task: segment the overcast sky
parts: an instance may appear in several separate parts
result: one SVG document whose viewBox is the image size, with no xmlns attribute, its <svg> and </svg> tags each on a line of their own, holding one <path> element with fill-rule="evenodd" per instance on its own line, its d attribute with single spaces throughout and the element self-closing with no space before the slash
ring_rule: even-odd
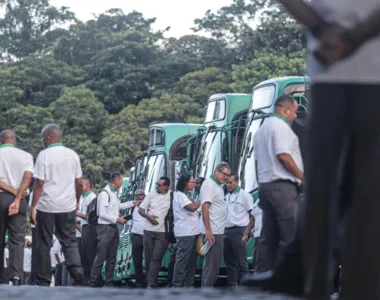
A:
<svg viewBox="0 0 380 300">
<path fill-rule="evenodd" d="M 126 13 L 131 12 L 134 10 L 141 12 L 146 18 L 157 17 L 154 29 L 164 29 L 170 25 L 171 29 L 167 35 L 177 37 L 191 33 L 190 27 L 193 27 L 193 20 L 203 16 L 208 9 L 216 12 L 220 7 L 232 4 L 232 0 L 145 0 L 50 0 L 50 3 L 55 6 L 66 6 L 71 8 L 78 18 L 84 21 L 92 18 L 92 14 L 99 14 L 111 8 L 121 8 Z"/>
</svg>

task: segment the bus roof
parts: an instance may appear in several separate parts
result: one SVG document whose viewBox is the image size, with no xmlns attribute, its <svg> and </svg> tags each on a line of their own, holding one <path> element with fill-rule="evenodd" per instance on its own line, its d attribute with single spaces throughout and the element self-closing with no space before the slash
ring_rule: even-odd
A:
<svg viewBox="0 0 380 300">
<path fill-rule="evenodd" d="M 219 94 L 215 94 L 210 97 L 208 101 L 209 105 L 208 106 L 207 117 L 206 115 L 205 123 L 215 123 L 213 124 L 220 123 L 216 126 L 223 126 L 226 124 L 230 124 L 236 115 L 241 112 L 249 109 L 250 104 L 252 96 L 251 94 L 241 93 L 221 93 Z M 211 119 L 213 115 L 215 115 L 214 111 L 210 111 L 210 109 L 216 109 L 209 104 L 215 101 L 223 99 L 225 103 L 224 108 L 220 110 L 218 115 L 213 119 Z"/>
<path fill-rule="evenodd" d="M 283 76 L 285 77 L 281 77 L 271 78 L 267 80 L 261 82 L 254 87 L 254 89 L 262 85 L 271 84 L 276 84 L 280 82 L 286 84 L 297 81 L 298 82 L 308 82 L 309 80 L 307 76 Z"/>
<path fill-rule="evenodd" d="M 149 128 L 151 128 L 156 127 L 165 129 L 167 128 L 176 127 L 180 126 L 193 128 L 194 127 L 202 127 L 202 124 L 183 123 L 160 123 L 158 124 L 154 124 L 149 126 Z"/>
</svg>

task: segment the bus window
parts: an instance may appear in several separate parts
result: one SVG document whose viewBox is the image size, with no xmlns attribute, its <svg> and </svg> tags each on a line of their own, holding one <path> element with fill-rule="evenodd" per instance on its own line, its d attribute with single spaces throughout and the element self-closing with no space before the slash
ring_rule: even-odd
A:
<svg viewBox="0 0 380 300">
<path fill-rule="evenodd" d="M 156 128 L 152 128 L 149 132 L 149 147 L 164 146 L 164 131 L 161 130 Z"/>
<path fill-rule="evenodd" d="M 156 183 L 160 177 L 164 176 L 165 172 L 165 159 L 164 154 L 159 154 L 157 155 L 152 155 L 149 159 L 147 163 L 147 178 L 145 188 L 145 193 L 147 194 L 152 191 L 154 191 L 156 187 Z"/>
<path fill-rule="evenodd" d="M 210 101 L 207 108 L 207 112 L 205 120 L 205 123 L 214 121 L 221 120 L 225 118 L 225 113 L 226 107 L 225 109 L 226 104 L 224 99 L 219 99 L 221 100 Z"/>
<path fill-rule="evenodd" d="M 254 89 L 252 100 L 253 98 L 251 110 L 256 110 L 266 108 L 271 106 L 274 98 L 275 90 L 275 86 L 273 85 L 268 85 L 266 86 L 260 87 L 255 90 Z"/>
</svg>

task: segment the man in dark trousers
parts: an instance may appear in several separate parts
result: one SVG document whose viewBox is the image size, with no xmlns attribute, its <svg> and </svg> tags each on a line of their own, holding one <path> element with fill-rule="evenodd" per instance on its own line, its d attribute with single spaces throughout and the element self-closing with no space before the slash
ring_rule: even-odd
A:
<svg viewBox="0 0 380 300">
<path fill-rule="evenodd" d="M 333 235 L 337 228 L 340 199 L 343 194 L 347 195 L 345 202 L 349 202 L 351 214 L 348 218 L 345 243 L 343 250 L 343 262 L 340 299 L 379 299 L 378 272 L 380 265 L 380 242 L 378 238 L 380 230 L 380 220 L 377 215 L 380 210 L 380 202 L 376 200 L 378 193 L 377 185 L 380 180 L 380 101 L 380 37 L 380 3 L 376 0 L 349 1 L 313 0 L 308 3 L 301 0 L 281 0 L 285 7 L 303 24 L 309 29 L 308 58 L 308 67 L 312 82 L 309 120 L 307 126 L 307 147 L 305 155 L 305 169 L 306 197 L 298 231 L 298 237 L 287 250 L 275 272 L 273 278 L 277 276 L 277 282 L 286 282 L 286 276 L 279 276 L 279 270 L 291 260 L 296 261 L 303 257 L 303 266 L 298 266 L 299 274 L 293 277 L 304 280 L 304 292 L 307 297 L 315 299 L 327 299 L 330 293 L 329 281 L 333 276 L 332 255 Z M 287 282 L 286 285 L 297 285 L 297 282 Z"/>
<path fill-rule="evenodd" d="M 85 279 L 87 281 L 89 280 L 93 264 L 96 256 L 97 244 L 97 237 L 96 226 L 88 224 L 87 219 L 87 211 L 88 205 L 96 198 L 96 194 L 93 191 L 93 180 L 85 178 L 87 179 L 83 179 L 82 192 L 83 190 L 82 196 L 81 194 L 79 209 L 76 215 L 80 218 L 80 222 L 82 227 L 82 242 L 84 246 L 84 260 L 83 264 Z"/>
<path fill-rule="evenodd" d="M 0 133 L 0 233 L 0 279 L 3 273 L 4 263 L 3 257 L 4 253 L 5 232 L 8 231 L 9 261 L 8 268 L 8 277 L 5 282 L 12 281 L 13 285 L 20 285 L 23 277 L 23 264 L 25 237 L 27 230 L 27 221 L 26 216 L 27 212 L 26 193 L 31 182 L 33 171 L 33 159 L 32 155 L 20 149 L 16 148 L 16 137 L 15 133 L 9 130 L 5 130 Z"/>
<path fill-rule="evenodd" d="M 47 148 L 39 153 L 36 162 L 34 175 L 35 179 L 31 212 L 31 217 L 36 226 L 36 261 L 36 284 L 44 286 L 50 286 L 52 273 L 51 272 L 50 251 L 54 232 L 61 245 L 69 273 L 74 280 L 73 285 L 84 285 L 84 276 L 79 254 L 78 246 L 76 240 L 76 213 L 82 190 L 82 172 L 79 155 L 62 144 L 62 133 L 59 127 L 54 124 L 49 124 L 42 129 L 43 143 Z"/>
</svg>

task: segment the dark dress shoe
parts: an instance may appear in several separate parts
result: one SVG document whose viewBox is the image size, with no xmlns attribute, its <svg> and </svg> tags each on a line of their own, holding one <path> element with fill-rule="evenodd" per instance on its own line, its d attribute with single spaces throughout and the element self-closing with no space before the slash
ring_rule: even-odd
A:
<svg viewBox="0 0 380 300">
<path fill-rule="evenodd" d="M 12 281 L 12 285 L 16 286 L 20 286 L 21 284 L 21 280 L 18 278 L 14 278 L 10 281 Z"/>
<path fill-rule="evenodd" d="M 83 286 L 85 285 L 85 281 L 83 271 L 80 269 L 78 268 L 73 270 L 73 286 Z"/>
<path fill-rule="evenodd" d="M 241 285 L 251 287 L 255 287 L 260 288 L 265 291 L 285 294 L 298 297 L 303 296 L 303 286 L 301 282 L 293 277 L 289 274 L 291 276 L 281 276 L 275 273 L 269 273 L 265 272 L 268 274 L 249 274 L 244 276 L 241 281 Z"/>
</svg>

